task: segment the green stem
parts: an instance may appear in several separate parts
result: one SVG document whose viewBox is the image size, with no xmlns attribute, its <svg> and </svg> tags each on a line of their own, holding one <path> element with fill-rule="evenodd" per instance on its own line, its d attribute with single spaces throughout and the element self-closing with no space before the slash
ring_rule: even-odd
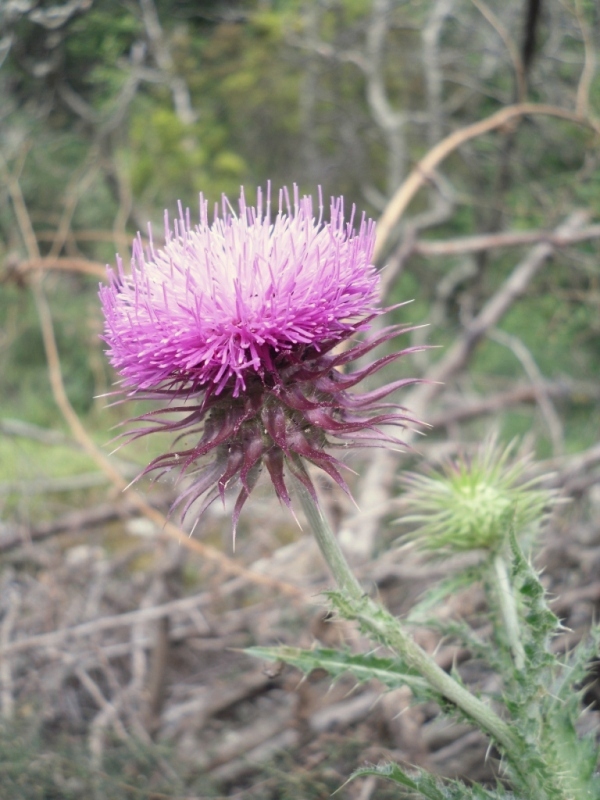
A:
<svg viewBox="0 0 600 800">
<path fill-rule="evenodd" d="M 434 660 L 413 641 L 397 619 L 381 606 L 366 595 L 352 572 L 335 536 L 328 523 L 304 486 L 296 481 L 298 495 L 303 509 L 311 525 L 321 551 L 345 599 L 349 603 L 352 616 L 363 624 L 376 639 L 384 642 L 399 655 L 408 666 L 414 669 L 428 682 L 432 689 L 456 706 L 497 742 L 523 781 L 529 783 L 528 776 L 519 769 L 524 744 L 520 737 L 491 709 L 440 668 Z"/>
<path fill-rule="evenodd" d="M 519 623 L 515 599 L 507 568 L 506 561 L 502 555 L 498 554 L 493 558 L 493 563 L 496 582 L 498 599 L 510 647 L 512 650 L 515 666 L 521 672 L 525 666 L 525 653 L 521 639 Z"/>
<path fill-rule="evenodd" d="M 330 570 L 333 575 L 340 590 L 353 600 L 361 600 L 365 593 L 351 570 L 335 535 L 331 529 L 328 522 L 304 485 L 295 478 L 296 490 L 306 517 L 311 527 L 320 549 Z"/>
</svg>

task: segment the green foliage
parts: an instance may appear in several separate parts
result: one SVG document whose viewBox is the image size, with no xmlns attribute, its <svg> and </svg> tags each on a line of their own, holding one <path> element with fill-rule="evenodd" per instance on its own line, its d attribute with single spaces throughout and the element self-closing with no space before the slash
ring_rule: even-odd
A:
<svg viewBox="0 0 600 800">
<path fill-rule="evenodd" d="M 238 175 L 238 183 L 261 184 L 267 176 L 276 183 L 290 182 L 290 165 L 299 146 L 298 94 L 301 76 L 284 43 L 284 33 L 288 18 L 293 14 L 292 8 L 278 11 L 259 10 L 249 15 L 247 25 L 221 25 L 201 50 L 204 69 L 191 78 L 194 94 L 205 108 L 201 118 L 207 115 L 213 126 L 219 125 L 223 133 L 222 149 L 239 158 L 239 163 L 244 165 L 243 174 Z"/>
<path fill-rule="evenodd" d="M 515 796 L 505 790 L 490 791 L 477 784 L 467 787 L 461 781 L 443 781 L 422 770 L 413 770 L 409 774 L 397 764 L 391 763 L 375 766 L 369 766 L 360 768 L 355 771 L 349 780 L 372 775 L 392 782 L 401 787 L 398 797 L 413 798 L 417 795 L 428 800 L 481 800 L 510 800 Z"/>
<path fill-rule="evenodd" d="M 364 655 L 330 649 L 316 648 L 310 650 L 281 646 L 279 647 L 252 647 L 245 650 L 250 655 L 270 661 L 282 661 L 296 667 L 306 674 L 316 669 L 323 669 L 335 679 L 347 673 L 355 678 L 359 684 L 375 678 L 389 690 L 408 685 L 415 693 L 422 694 L 428 689 L 426 682 L 413 671 L 409 670 L 396 659 L 380 658 L 372 654 Z"/>
<path fill-rule="evenodd" d="M 520 598 L 523 608 L 523 636 L 525 651 L 532 651 L 527 663 L 530 670 L 536 673 L 553 658 L 547 653 L 550 637 L 562 629 L 557 617 L 549 608 L 546 601 L 546 594 L 538 573 L 533 567 L 522 551 L 521 545 L 513 529 L 509 533 L 509 540 L 512 557 L 512 567 L 511 584 L 514 590 Z"/>
<path fill-rule="evenodd" d="M 482 564 L 459 571 L 450 575 L 427 589 L 411 610 L 406 620 L 415 624 L 427 624 L 431 610 L 442 603 L 450 596 L 470 587 L 482 579 L 486 569 L 486 564 Z"/>
<path fill-rule="evenodd" d="M 495 699 L 504 706 L 513 724 L 531 748 L 530 770 L 540 775 L 540 798 L 544 783 L 542 776 L 550 764 L 552 774 L 544 790 L 549 798 L 600 798 L 600 777 L 597 772 L 599 754 L 594 731 L 581 736 L 578 722 L 582 716 L 581 691 L 590 663 L 598 651 L 600 631 L 595 632 L 590 641 L 584 641 L 569 655 L 561 661 L 551 650 L 551 640 L 561 628 L 560 622 L 548 607 L 539 575 L 523 553 L 517 537 L 512 531 L 509 536 L 511 555 L 511 589 L 515 594 L 519 617 L 519 635 L 526 657 L 522 668 L 516 667 L 497 592 L 505 590 L 495 585 L 492 560 L 478 568 L 449 579 L 430 593 L 410 619 L 437 629 L 443 635 L 469 648 L 472 654 L 487 661 L 503 679 L 503 692 Z M 495 635 L 492 641 L 484 642 L 476 638 L 465 623 L 450 621 L 440 622 L 424 614 L 455 589 L 461 589 L 468 580 L 481 578 L 485 581 Z M 516 776 L 515 785 L 520 785 Z"/>
<path fill-rule="evenodd" d="M 562 766 L 565 783 L 576 798 L 581 797 L 600 798 L 600 780 L 597 736 L 596 731 L 592 730 L 583 735 L 578 730 L 582 715 L 581 709 L 583 692 L 580 688 L 584 683 L 589 673 L 590 664 L 597 659 L 600 645 L 600 629 L 596 628 L 588 642 L 583 642 L 570 654 L 566 656 L 559 669 L 555 669 L 552 682 L 547 685 L 541 702 L 544 708 L 545 724 L 542 731 L 544 748 L 548 758 L 553 759 Z"/>
<path fill-rule="evenodd" d="M 132 115 L 131 134 L 134 150 L 130 153 L 132 186 L 142 202 L 150 207 L 159 205 L 174 210 L 178 200 L 197 211 L 199 192 L 216 201 L 222 193 L 232 195 L 238 194 L 240 184 L 244 182 L 247 172 L 247 166 L 243 157 L 228 147 L 224 129 L 213 120 L 205 118 L 203 124 L 198 123 L 189 125 L 182 123 L 171 109 L 162 107 L 149 110 L 142 109 Z"/>
<path fill-rule="evenodd" d="M 98 112 L 109 110 L 117 94 L 127 78 L 127 73 L 120 61 L 128 56 L 132 47 L 142 32 L 142 25 L 137 15 L 131 14 L 123 4 L 114 0 L 105 0 L 101 5 L 94 5 L 88 13 L 74 20 L 65 43 L 65 69 L 74 87 L 85 94 L 86 98 Z"/>
<path fill-rule="evenodd" d="M 24 418 L 39 425 L 50 425 L 56 414 L 56 408 L 50 394 L 45 352 L 39 325 L 31 297 L 23 291 L 12 287 L 0 293 L 0 313 L 6 321 L 6 334 L 11 340 L 11 347 L 0 351 L 0 367 L 3 377 L 3 415 Z M 96 387 L 89 353 L 100 346 L 96 333 L 89 323 L 94 318 L 89 313 L 89 303 L 81 283 L 75 279 L 71 283 L 69 294 L 71 303 L 53 303 L 55 336 L 59 353 L 67 356 L 63 363 L 63 375 L 68 396 L 78 413 L 90 412 Z M 86 326 L 84 320 L 86 313 L 88 317 Z"/>
<path fill-rule="evenodd" d="M 203 168 L 208 160 L 208 151 L 199 144 L 199 131 L 197 127 L 184 124 L 169 106 L 157 106 L 146 101 L 140 101 L 132 115 L 130 126 L 130 140 L 133 148 L 122 155 L 124 160 L 130 160 L 129 170 L 133 189 L 142 202 L 150 206 L 158 204 L 174 212 L 176 200 L 181 200 L 186 206 L 197 205 L 197 196 L 206 180 L 206 172 Z"/>
</svg>

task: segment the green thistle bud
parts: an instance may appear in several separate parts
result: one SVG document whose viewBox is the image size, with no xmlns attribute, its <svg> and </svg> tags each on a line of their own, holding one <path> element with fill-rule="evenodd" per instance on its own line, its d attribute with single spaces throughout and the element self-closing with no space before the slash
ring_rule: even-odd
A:
<svg viewBox="0 0 600 800">
<path fill-rule="evenodd" d="M 519 534 L 538 528 L 544 517 L 544 511 L 554 502 L 555 492 L 537 487 L 548 475 L 525 479 L 530 457 L 512 458 L 515 448 L 514 441 L 503 449 L 492 437 L 474 455 L 447 462 L 441 469 L 427 476 L 414 473 L 405 473 L 401 480 L 408 490 L 401 502 L 410 512 L 398 522 L 417 525 L 409 535 L 422 549 L 454 552 L 478 549 L 496 550 L 503 544 L 511 527 Z"/>
</svg>

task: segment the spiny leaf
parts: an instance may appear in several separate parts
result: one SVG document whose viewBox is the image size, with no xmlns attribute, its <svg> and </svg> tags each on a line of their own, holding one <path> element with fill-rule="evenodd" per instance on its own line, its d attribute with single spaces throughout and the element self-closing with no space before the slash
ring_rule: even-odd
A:
<svg viewBox="0 0 600 800">
<path fill-rule="evenodd" d="M 498 792 L 487 790 L 477 784 L 468 786 L 459 781 L 438 779 L 428 772 L 415 770 L 409 774 L 397 764 L 393 763 L 369 766 L 357 769 L 350 777 L 344 786 L 350 781 L 358 777 L 375 776 L 389 780 L 409 791 L 401 791 L 399 797 L 414 797 L 415 793 L 427 800 L 508 800 L 514 796 L 508 793 L 501 787 Z"/>
<path fill-rule="evenodd" d="M 350 674 L 358 681 L 362 683 L 375 678 L 390 690 L 406 685 L 418 692 L 425 692 L 428 688 L 425 681 L 402 665 L 399 661 L 386 658 L 380 658 L 372 654 L 358 655 L 332 649 L 318 648 L 307 650 L 299 648 L 282 646 L 278 647 L 254 647 L 246 649 L 247 654 L 270 661 L 282 661 L 298 668 L 307 674 L 316 669 L 325 669 L 334 679 L 344 674 Z"/>
<path fill-rule="evenodd" d="M 445 639 L 454 640 L 469 650 L 471 657 L 481 659 L 494 668 L 499 669 L 501 665 L 497 649 L 493 644 L 483 639 L 466 623 L 459 620 L 441 620 L 431 617 L 420 620 L 421 625 L 439 633 Z"/>
<path fill-rule="evenodd" d="M 513 528 L 508 532 L 512 557 L 511 572 L 511 581 L 519 608 L 520 624 L 520 634 L 525 653 L 525 670 L 521 673 L 513 669 L 512 674 L 505 671 L 506 702 L 512 713 L 518 715 L 518 709 L 538 709 L 538 698 L 546 694 L 548 685 L 553 679 L 557 664 L 556 658 L 549 650 L 550 637 L 560 630 L 561 626 L 558 619 L 549 608 L 545 596 L 545 590 L 536 571 L 523 553 L 515 532 Z M 538 714 L 529 715 L 529 722 L 533 722 L 535 716 L 542 725 Z"/>
<path fill-rule="evenodd" d="M 481 580 L 484 569 L 484 565 L 478 565 L 461 571 L 441 581 L 427 591 L 417 604 L 412 609 L 406 621 L 410 623 L 422 623 L 424 615 L 451 595 L 455 594 L 463 589 L 471 587 L 475 583 Z"/>
<path fill-rule="evenodd" d="M 350 776 L 349 780 L 365 776 L 375 776 L 387 779 L 399 785 L 418 793 L 429 800 L 447 800 L 448 796 L 445 792 L 441 791 L 436 780 L 430 774 L 421 772 L 417 773 L 413 779 L 398 765 L 393 763 L 383 765 L 363 767 L 358 769 Z"/>
<path fill-rule="evenodd" d="M 600 640 L 600 628 L 596 628 L 588 641 L 582 643 L 567 657 L 566 662 L 554 671 L 558 673 L 549 680 L 547 692 L 540 703 L 545 723 L 542 732 L 542 746 L 547 760 L 551 759 L 555 764 L 562 764 L 563 782 L 575 797 L 600 798 L 600 775 L 596 772 L 598 760 L 597 731 L 593 730 L 583 736 L 578 729 L 578 722 L 582 715 L 581 706 L 582 695 L 584 691 L 581 687 L 588 673 L 590 662 L 597 657 Z"/>
</svg>

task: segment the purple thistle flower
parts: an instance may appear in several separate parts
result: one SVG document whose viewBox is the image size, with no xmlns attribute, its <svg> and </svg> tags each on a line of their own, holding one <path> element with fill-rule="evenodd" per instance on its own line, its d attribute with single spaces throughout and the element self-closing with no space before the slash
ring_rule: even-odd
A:
<svg viewBox="0 0 600 800">
<path fill-rule="evenodd" d="M 308 461 L 323 469 L 348 493 L 338 460 L 327 449 L 403 442 L 379 429 L 381 425 L 404 426 L 410 419 L 399 406 L 380 401 L 415 379 L 398 380 L 362 395 L 348 391 L 366 377 L 418 347 L 383 356 L 367 367 L 344 373 L 345 366 L 409 328 L 393 325 L 341 352 L 333 352 L 335 346 L 369 327 L 373 319 L 385 311 L 376 307 L 379 277 L 371 261 L 374 242 L 374 223 L 363 216 L 356 232 L 353 207 L 348 223 L 344 218 L 343 198 L 331 199 L 329 223 L 323 221 L 322 197 L 317 221 L 314 217 L 311 197 L 300 197 L 295 186 L 292 205 L 287 189 L 280 192 L 278 213 L 272 218 L 269 191 L 265 203 L 259 189 L 256 209 L 246 205 L 242 190 L 237 216 L 226 198 L 210 224 L 205 200 L 201 197 L 200 224 L 194 227 L 182 209 L 172 228 L 165 214 L 165 246 L 157 250 L 151 240 L 145 253 L 139 234 L 133 245 L 130 275 L 117 258 L 118 274 L 109 269 L 109 285 L 100 288 L 109 358 L 132 396 L 166 402 L 165 406 L 135 419 L 145 425 L 130 432 L 131 440 L 155 431 L 173 431 L 192 444 L 154 459 L 141 474 L 176 468 L 193 479 L 178 500 L 184 515 L 197 500 L 204 497 L 198 516 L 234 482 L 241 485 L 233 513 L 234 531 L 243 506 L 265 464 L 278 497 L 289 507 L 291 502 L 285 480 L 286 469 L 302 482 L 316 501 L 315 490 L 304 463 Z"/>
</svg>

